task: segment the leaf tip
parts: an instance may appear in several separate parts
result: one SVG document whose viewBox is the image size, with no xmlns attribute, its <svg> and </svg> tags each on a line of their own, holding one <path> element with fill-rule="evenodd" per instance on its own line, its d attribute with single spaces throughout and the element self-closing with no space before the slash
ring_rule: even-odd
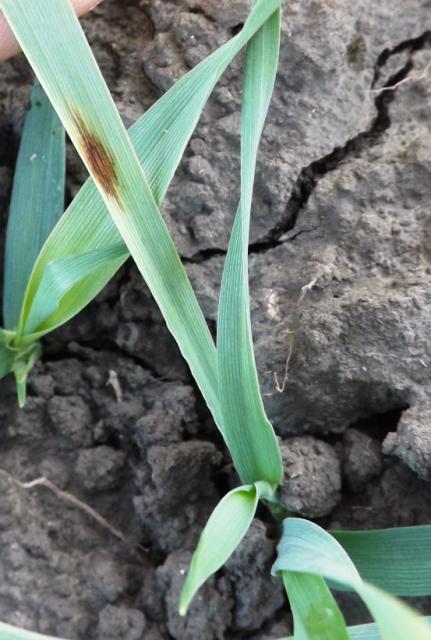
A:
<svg viewBox="0 0 431 640">
<path fill-rule="evenodd" d="M 178 610 L 180 616 L 184 617 L 187 613 L 192 600 L 195 594 L 197 589 L 191 587 L 190 580 L 190 573 L 189 573 L 184 584 L 181 592 L 179 601 Z"/>
</svg>

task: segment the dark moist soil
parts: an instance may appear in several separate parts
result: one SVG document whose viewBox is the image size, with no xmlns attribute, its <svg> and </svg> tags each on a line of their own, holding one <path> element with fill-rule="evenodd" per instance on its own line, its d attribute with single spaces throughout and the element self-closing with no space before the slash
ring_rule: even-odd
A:
<svg viewBox="0 0 431 640">
<path fill-rule="evenodd" d="M 431 4 L 429 0 L 290 0 L 286 3 L 280 73 L 259 160 L 250 255 L 253 322 L 258 363 L 267 410 L 282 440 L 287 475 L 280 496 L 290 511 L 330 527 L 364 528 L 431 523 L 430 481 L 431 477 L 431 88 L 425 72 L 431 61 Z M 0 383 L 0 619 L 49 634 L 84 640 L 196 640 L 273 639 L 290 633 L 290 617 L 281 587 L 269 577 L 277 533 L 266 513 L 261 511 L 246 539 L 223 570 L 202 589 L 185 620 L 176 613 L 178 596 L 192 551 L 209 513 L 224 493 L 238 482 L 223 444 L 152 299 L 130 262 L 93 304 L 76 319 L 44 342 L 44 357 L 31 376 L 26 410 L 18 411 L 11 379 Z M 177 78 L 240 28 L 250 4 L 244 0 L 108 0 L 82 22 L 127 126 L 137 119 Z M 217 87 L 168 195 L 163 212 L 186 264 L 208 319 L 214 327 L 220 275 L 238 193 L 238 133 L 241 78 L 239 61 Z M 0 66 L 0 195 L 4 230 L 13 169 L 32 77 L 24 58 L 20 57 Z M 85 179 L 85 170 L 69 148 L 69 200 Z M 344 596 L 349 622 L 365 621 L 362 608 Z M 33 483 L 44 476 L 51 484 Z"/>
</svg>

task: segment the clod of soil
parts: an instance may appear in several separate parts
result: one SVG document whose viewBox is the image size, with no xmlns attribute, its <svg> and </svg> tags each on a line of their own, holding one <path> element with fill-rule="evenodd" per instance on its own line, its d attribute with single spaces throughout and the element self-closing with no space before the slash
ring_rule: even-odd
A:
<svg viewBox="0 0 431 640">
<path fill-rule="evenodd" d="M 281 445 L 285 477 L 284 481 L 280 488 L 280 502 L 288 512 L 301 515 L 308 518 L 317 518 L 330 514 L 341 498 L 341 475 L 340 462 L 334 449 L 331 445 L 310 436 L 291 438 Z"/>
</svg>

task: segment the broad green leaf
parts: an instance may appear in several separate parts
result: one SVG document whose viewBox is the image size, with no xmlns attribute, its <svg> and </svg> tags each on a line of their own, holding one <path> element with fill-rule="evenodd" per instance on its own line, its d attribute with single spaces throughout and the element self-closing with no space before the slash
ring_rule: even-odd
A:
<svg viewBox="0 0 431 640">
<path fill-rule="evenodd" d="M 267 483 L 259 482 L 253 485 L 243 486 L 230 491 L 220 502 L 210 517 L 201 535 L 192 559 L 185 583 L 182 590 L 179 607 L 180 614 L 185 615 L 193 597 L 206 580 L 222 566 L 235 550 L 247 532 L 254 517 L 259 499 L 268 496 L 273 492 Z"/>
<path fill-rule="evenodd" d="M 18 628 L 4 623 L 0 623 L 0 640 L 61 640 L 58 638 L 53 638 L 52 636 L 48 636 Z"/>
<path fill-rule="evenodd" d="M 282 575 L 286 572 L 306 573 L 320 576 L 343 587 L 354 591 L 361 597 L 376 621 L 382 640 L 431 640 L 431 625 L 406 605 L 378 588 L 362 580 L 350 558 L 338 542 L 332 536 L 317 525 L 308 521 L 289 517 L 284 522 L 283 536 L 278 548 L 278 557 L 273 569 L 273 574 Z"/>
<path fill-rule="evenodd" d="M 331 533 L 347 552 L 357 568 L 363 579 L 395 595 L 410 596 L 420 596 L 431 595 L 431 526 L 415 526 L 382 530 L 353 532 L 347 531 L 332 531 Z"/>
<path fill-rule="evenodd" d="M 59 301 L 88 275 L 99 270 L 112 263 L 116 264 L 129 255 L 123 243 L 119 243 L 113 246 L 63 258 L 48 264 L 44 272 L 41 282 L 29 313 L 25 327 L 25 333 L 30 334 L 38 329 L 43 331 L 43 325 L 58 308 Z"/>
<path fill-rule="evenodd" d="M 273 90 L 278 61 L 280 37 L 280 12 L 278 9 L 251 40 L 247 48 L 245 65 L 241 133 L 241 163 L 242 167 L 241 199 L 229 244 L 222 281 L 218 322 L 217 345 L 220 397 L 225 437 L 236 468 L 242 481 L 248 483 L 264 480 L 274 485 L 281 483 L 283 473 L 280 451 L 274 431 L 266 416 L 261 396 L 255 362 L 250 317 L 248 271 L 248 251 L 251 208 L 257 152 L 261 135 Z"/>
<path fill-rule="evenodd" d="M 295 624 L 295 640 L 348 640 L 347 630 L 343 616 L 328 587 L 322 577 L 315 575 L 285 571 L 282 576 L 289 599 Z"/>
<path fill-rule="evenodd" d="M 26 287 L 36 259 L 44 242 L 64 211 L 65 147 L 64 129 L 40 85 L 36 81 L 30 99 L 30 108 L 25 120 L 15 172 L 7 230 L 5 254 L 3 309 L 4 323 L 7 329 L 13 330 L 17 329 Z"/>
</svg>

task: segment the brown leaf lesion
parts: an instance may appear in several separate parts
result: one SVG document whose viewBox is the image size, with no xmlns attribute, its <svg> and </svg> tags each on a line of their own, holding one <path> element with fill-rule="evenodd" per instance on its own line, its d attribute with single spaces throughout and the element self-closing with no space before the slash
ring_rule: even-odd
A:
<svg viewBox="0 0 431 640">
<path fill-rule="evenodd" d="M 107 195 L 116 200 L 118 204 L 121 204 L 121 189 L 116 162 L 112 152 L 107 145 L 102 142 L 100 138 L 90 127 L 80 113 L 75 110 L 71 109 L 73 122 L 81 140 L 81 149 L 86 160 L 95 178 Z"/>
</svg>

